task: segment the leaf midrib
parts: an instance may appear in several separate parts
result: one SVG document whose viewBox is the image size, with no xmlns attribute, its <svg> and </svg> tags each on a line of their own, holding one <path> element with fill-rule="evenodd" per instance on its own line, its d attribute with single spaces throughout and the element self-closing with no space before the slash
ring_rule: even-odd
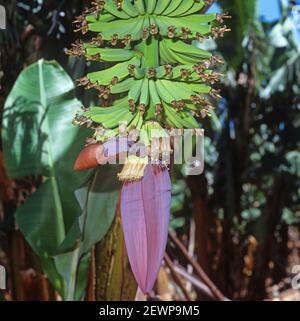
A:
<svg viewBox="0 0 300 321">
<path fill-rule="evenodd" d="M 57 232 L 57 240 L 59 245 L 65 238 L 65 232 L 63 214 L 63 210 L 62 205 L 59 194 L 59 189 L 58 184 L 56 178 L 56 173 L 52 156 L 52 140 L 49 121 L 47 115 L 44 120 L 47 132 L 48 132 L 47 148 L 48 152 L 48 159 L 50 174 L 50 180 L 52 187 L 53 191 L 53 195 L 55 206 L 55 212 L 56 216 L 53 218 L 56 220 Z M 45 94 L 45 87 L 43 71 L 43 65 L 44 61 L 40 59 L 38 63 L 39 75 L 39 85 L 41 105 L 43 109 L 43 111 L 47 111 L 47 102 Z"/>
</svg>

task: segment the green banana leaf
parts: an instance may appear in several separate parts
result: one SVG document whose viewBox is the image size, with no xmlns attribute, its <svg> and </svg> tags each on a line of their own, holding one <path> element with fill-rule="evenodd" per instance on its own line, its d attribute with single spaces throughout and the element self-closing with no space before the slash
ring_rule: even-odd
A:
<svg viewBox="0 0 300 321">
<path fill-rule="evenodd" d="M 268 75 L 268 84 L 260 92 L 261 98 L 267 99 L 277 92 L 284 92 L 290 83 L 298 84 L 300 77 L 300 48 L 297 31 L 293 22 L 292 18 L 288 17 L 274 25 L 269 34 L 268 40 L 274 49 L 271 56 L 269 58 L 269 63 L 272 67 L 272 71 Z M 296 96 L 300 94 L 299 86 L 292 86 L 293 91 Z"/>
<path fill-rule="evenodd" d="M 244 51 L 243 44 L 243 40 L 250 28 L 255 24 L 258 19 L 258 12 L 257 8 L 258 2 L 257 0 L 230 0 L 232 1 L 224 0 L 219 0 L 218 4 L 224 12 L 228 12 L 232 18 L 224 23 L 231 28 L 231 32 L 227 33 L 225 37 L 218 40 L 218 48 L 222 53 L 227 63 L 236 69 L 242 62 L 243 58 Z"/>
<path fill-rule="evenodd" d="M 87 284 L 87 280 L 86 273 L 82 272 L 88 269 L 88 263 L 90 255 L 90 251 L 94 244 L 98 243 L 107 233 L 114 219 L 118 201 L 120 185 L 116 175 L 120 171 L 120 167 L 116 165 L 107 165 L 99 167 L 84 186 L 78 189 L 75 193 L 82 209 L 82 213 L 74 223 L 61 246 L 58 250 L 58 253 L 63 253 L 55 256 L 56 265 L 59 267 L 59 273 L 63 276 L 66 281 L 67 291 L 67 300 L 79 300 L 83 298 L 85 289 Z M 71 262 L 73 266 L 72 273 L 66 273 L 66 269 L 60 267 L 68 267 L 67 263 Z"/>
<path fill-rule="evenodd" d="M 42 175 L 43 183 L 37 190 L 16 212 L 16 220 L 19 227 L 31 247 L 40 257 L 43 269 L 48 278 L 64 299 L 82 298 L 85 289 L 89 264 L 90 248 L 105 235 L 113 219 L 118 196 L 117 187 L 109 187 L 109 192 L 100 195 L 101 191 L 97 185 L 108 184 L 109 178 L 94 181 L 97 187 L 86 186 L 86 191 L 82 186 L 90 176 L 90 172 L 75 173 L 72 168 L 75 160 L 83 145 L 87 132 L 71 124 L 74 115 L 80 107 L 80 102 L 75 98 L 73 82 L 58 63 L 41 60 L 22 71 L 5 103 L 3 119 L 3 143 L 6 167 L 10 176 L 14 178 L 29 175 Z M 80 188 L 86 200 L 86 207 L 81 207 L 75 195 L 75 191 Z M 83 217 L 86 225 L 79 225 Z"/>
</svg>

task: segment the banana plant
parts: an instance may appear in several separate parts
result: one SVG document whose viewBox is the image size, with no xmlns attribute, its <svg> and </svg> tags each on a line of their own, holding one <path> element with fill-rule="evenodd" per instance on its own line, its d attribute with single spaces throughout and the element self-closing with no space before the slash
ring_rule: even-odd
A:
<svg viewBox="0 0 300 321">
<path fill-rule="evenodd" d="M 91 72 L 77 82 L 88 89 L 95 88 L 99 93 L 101 106 L 85 108 L 74 119 L 75 124 L 86 126 L 94 130 L 93 136 L 88 138 L 88 145 L 80 154 L 75 165 L 76 170 L 86 169 L 103 163 L 130 149 L 130 142 L 139 143 L 147 149 L 153 140 L 150 132 L 154 129 L 159 137 L 169 136 L 169 130 L 193 129 L 196 135 L 204 135 L 198 120 L 210 115 L 213 107 L 213 100 L 220 98 L 218 91 L 212 88 L 212 84 L 218 81 L 220 74 L 215 71 L 215 66 L 223 61 L 208 51 L 199 48 L 198 44 L 205 38 L 223 36 L 229 29 L 221 24 L 224 18 L 228 18 L 227 14 L 203 13 L 206 7 L 212 4 L 213 0 L 95 0 L 92 7 L 75 19 L 76 31 L 92 35 L 90 41 L 77 40 L 67 53 L 72 56 L 84 56 L 89 61 L 103 63 L 99 71 Z M 166 164 L 162 161 L 162 154 L 167 151 L 158 144 L 156 152 L 156 164 L 148 165 L 148 156 L 136 155 L 125 156 L 125 164 L 118 178 L 123 182 L 121 201 L 121 210 L 125 240 L 129 258 L 134 275 L 142 292 L 149 293 L 153 286 L 164 254 L 167 238 L 171 196 L 171 184 Z M 119 141 L 127 133 L 131 141 L 122 148 L 109 148 L 112 143 Z M 126 129 L 119 124 L 126 124 Z"/>
</svg>

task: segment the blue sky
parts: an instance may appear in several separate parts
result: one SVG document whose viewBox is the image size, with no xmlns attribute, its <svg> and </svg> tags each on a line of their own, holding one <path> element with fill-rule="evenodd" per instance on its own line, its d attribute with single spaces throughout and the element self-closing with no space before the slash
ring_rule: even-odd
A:
<svg viewBox="0 0 300 321">
<path fill-rule="evenodd" d="M 260 0 L 259 3 L 259 13 L 263 20 L 271 21 L 276 20 L 279 16 L 280 13 L 279 2 L 278 0 Z"/>
<path fill-rule="evenodd" d="M 279 0 L 259 0 L 259 14 L 262 18 L 264 20 L 268 21 L 272 21 L 276 20 L 279 16 Z M 216 3 L 211 9 L 211 11 L 216 12 L 217 8 L 217 7 Z M 246 1 L 248 0 L 244 0 L 242 1 Z"/>
</svg>

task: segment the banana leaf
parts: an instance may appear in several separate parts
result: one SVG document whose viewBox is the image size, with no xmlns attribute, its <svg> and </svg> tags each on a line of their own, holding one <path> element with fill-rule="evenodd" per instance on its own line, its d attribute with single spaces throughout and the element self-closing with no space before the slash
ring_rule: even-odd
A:
<svg viewBox="0 0 300 321">
<path fill-rule="evenodd" d="M 31 175 L 39 175 L 43 177 L 43 182 L 27 201 L 16 211 L 16 221 L 25 238 L 35 252 L 39 255 L 44 272 L 56 289 L 64 299 L 79 299 L 83 297 L 86 284 L 91 246 L 105 235 L 113 219 L 118 196 L 117 187 L 108 186 L 108 192 L 100 195 L 99 184 L 108 184 L 109 178 L 100 180 L 98 175 L 94 181 L 94 186 L 90 187 L 90 172 L 73 173 L 73 165 L 76 158 L 83 146 L 87 131 L 71 125 L 74 115 L 80 107 L 80 103 L 75 97 L 73 82 L 63 69 L 55 62 L 41 60 L 27 68 L 21 73 L 6 101 L 4 110 L 2 135 L 6 167 L 11 178 L 15 178 Z M 85 199 L 86 206 L 81 206 L 74 192 L 79 188 Z M 82 218 L 85 223 L 80 225 Z M 98 207 L 94 205 L 97 199 Z M 82 185 L 88 181 L 88 185 Z"/>
<path fill-rule="evenodd" d="M 258 19 L 258 8 L 257 10 L 258 0 L 230 0 L 232 1 L 224 0 L 219 0 L 218 4 L 224 12 L 228 12 L 232 18 L 230 20 L 226 21 L 226 25 L 231 28 L 231 32 L 226 34 L 225 38 L 221 38 L 217 41 L 218 43 L 219 49 L 222 53 L 228 64 L 235 68 L 239 67 L 242 62 L 243 56 L 244 55 L 243 40 L 249 30 L 253 25 L 257 23 Z"/>
</svg>

